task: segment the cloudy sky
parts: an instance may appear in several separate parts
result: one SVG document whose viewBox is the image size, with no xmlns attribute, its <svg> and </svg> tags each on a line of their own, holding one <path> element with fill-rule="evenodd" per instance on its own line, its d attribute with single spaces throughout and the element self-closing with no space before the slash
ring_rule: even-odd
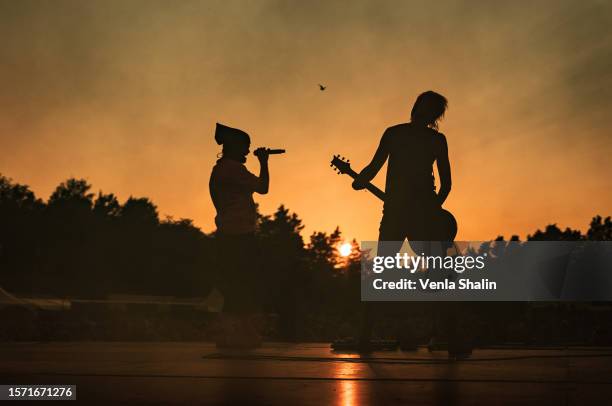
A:
<svg viewBox="0 0 612 406">
<path fill-rule="evenodd" d="M 376 239 L 382 205 L 366 192 L 353 192 L 348 178 L 335 175 L 328 166 L 334 152 L 350 158 L 358 170 L 369 161 L 385 128 L 408 119 L 411 106 L 419 92 L 431 89 L 447 95 L 451 106 L 440 128 L 448 137 L 454 185 L 446 207 L 455 213 L 460 223 L 459 239 L 489 239 L 501 234 L 525 234 L 550 223 L 584 229 L 594 214 L 612 215 L 612 141 L 610 130 L 612 107 L 612 4 L 608 1 L 439 1 L 155 1 L 0 1 L 0 173 L 29 186 L 45 200 L 57 184 L 70 176 L 86 178 L 96 191 L 114 192 L 123 200 L 131 195 L 151 197 L 162 214 L 191 218 L 206 232 L 214 230 L 214 211 L 208 192 L 208 178 L 219 149 L 212 136 L 216 121 L 241 128 L 251 133 L 254 145 L 288 149 L 286 156 L 271 158 L 271 193 L 257 199 L 266 214 L 282 203 L 298 213 L 307 225 L 306 234 L 339 226 L 349 238 Z M 246 164 L 256 173 L 257 165 L 253 158 Z M 384 186 L 384 169 L 375 182 Z M 318 82 L 329 86 L 325 92 L 318 91 Z"/>
</svg>

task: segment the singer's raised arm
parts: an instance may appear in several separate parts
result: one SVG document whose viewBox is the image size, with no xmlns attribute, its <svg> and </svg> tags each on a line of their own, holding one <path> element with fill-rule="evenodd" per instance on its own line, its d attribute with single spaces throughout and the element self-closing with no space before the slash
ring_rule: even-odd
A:
<svg viewBox="0 0 612 406">
<path fill-rule="evenodd" d="M 258 193 L 263 195 L 268 193 L 269 189 L 269 170 L 268 163 L 269 151 L 265 148 L 258 148 L 254 153 L 257 157 L 260 163 L 260 171 L 257 184 L 255 191 Z"/>
</svg>

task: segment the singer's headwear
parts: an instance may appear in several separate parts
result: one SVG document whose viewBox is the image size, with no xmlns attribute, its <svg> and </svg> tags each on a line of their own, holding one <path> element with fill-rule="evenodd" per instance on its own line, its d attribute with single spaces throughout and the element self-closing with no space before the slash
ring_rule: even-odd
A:
<svg viewBox="0 0 612 406">
<path fill-rule="evenodd" d="M 250 143 L 250 138 L 248 134 L 242 130 L 223 125 L 224 124 L 217 123 L 215 133 L 215 141 L 220 145 L 227 144 L 231 144 L 239 142 L 245 142 Z"/>
</svg>

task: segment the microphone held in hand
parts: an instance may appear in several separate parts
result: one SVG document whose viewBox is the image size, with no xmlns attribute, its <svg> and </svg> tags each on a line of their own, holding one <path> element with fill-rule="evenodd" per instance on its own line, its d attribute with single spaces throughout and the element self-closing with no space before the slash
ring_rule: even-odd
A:
<svg viewBox="0 0 612 406">
<path fill-rule="evenodd" d="M 284 149 L 272 149 L 266 148 L 265 151 L 268 155 L 283 154 L 287 151 Z M 254 151 L 254 155 L 258 156 L 260 148 L 259 150 Z"/>
</svg>

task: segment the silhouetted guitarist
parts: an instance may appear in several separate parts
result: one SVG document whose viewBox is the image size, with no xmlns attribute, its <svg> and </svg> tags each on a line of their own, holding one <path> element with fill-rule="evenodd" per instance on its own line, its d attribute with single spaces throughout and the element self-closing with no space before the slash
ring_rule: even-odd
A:
<svg viewBox="0 0 612 406">
<path fill-rule="evenodd" d="M 419 95 L 412 109 L 410 122 L 389 127 L 383 134 L 378 148 L 370 164 L 363 169 L 353 184 L 354 189 L 363 189 L 368 182 L 374 178 L 385 162 L 389 160 L 386 181 L 384 209 L 379 231 L 379 241 L 402 241 L 406 238 L 410 241 L 430 241 L 443 240 L 443 236 L 437 235 L 436 223 L 439 209 L 446 199 L 451 189 L 451 172 L 445 135 L 437 131 L 438 122 L 443 116 L 447 107 L 446 97 L 432 91 L 428 91 Z M 440 190 L 436 193 L 433 174 L 433 162 L 436 162 L 440 178 Z"/>
<path fill-rule="evenodd" d="M 382 137 L 378 148 L 371 162 L 359 174 L 353 183 L 353 188 L 357 190 L 363 189 L 376 175 L 388 159 L 384 207 L 379 232 L 379 241 L 387 242 L 383 251 L 381 246 L 378 255 L 393 255 L 400 250 L 402 242 L 407 238 L 415 252 L 427 251 L 428 247 L 417 242 L 422 241 L 440 241 L 448 239 L 447 227 L 442 226 L 443 221 L 441 207 L 451 190 L 451 174 L 446 137 L 437 130 L 439 121 L 443 116 L 447 107 L 447 98 L 433 91 L 427 91 L 418 96 L 412 109 L 410 122 L 397 125 L 387 128 Z M 371 306 L 366 304 L 359 346 L 365 350 L 369 349 L 372 326 Z M 432 166 L 436 162 L 440 178 L 440 189 L 436 193 Z"/>
</svg>

